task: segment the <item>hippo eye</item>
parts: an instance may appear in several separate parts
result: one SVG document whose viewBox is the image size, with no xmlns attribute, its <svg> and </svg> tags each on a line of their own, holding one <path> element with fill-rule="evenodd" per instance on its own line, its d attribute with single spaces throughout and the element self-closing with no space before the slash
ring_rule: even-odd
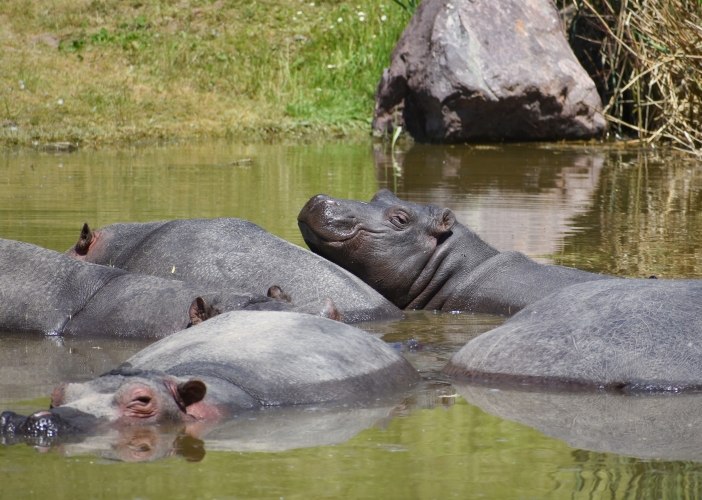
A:
<svg viewBox="0 0 702 500">
<path fill-rule="evenodd" d="M 147 396 L 142 396 L 137 398 L 136 397 L 136 401 L 141 403 L 145 405 L 148 405 L 151 401 L 151 397 Z"/>
<path fill-rule="evenodd" d="M 392 215 L 389 220 L 395 226 L 399 228 L 402 228 L 407 225 L 408 219 L 406 215 L 401 213 L 397 213 L 397 214 Z"/>
</svg>

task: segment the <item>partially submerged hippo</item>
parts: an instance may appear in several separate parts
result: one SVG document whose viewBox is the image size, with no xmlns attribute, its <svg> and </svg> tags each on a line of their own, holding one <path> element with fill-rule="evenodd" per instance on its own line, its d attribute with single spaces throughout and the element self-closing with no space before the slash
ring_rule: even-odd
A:
<svg viewBox="0 0 702 500">
<path fill-rule="evenodd" d="M 442 372 L 448 376 L 479 380 L 492 384 L 503 383 L 590 389 L 602 389 L 628 392 L 645 391 L 677 391 L 689 389 L 702 390 L 702 280 L 612 280 L 583 283 L 560 290 L 527 307 L 500 326 L 473 339 L 454 355 Z"/>
<path fill-rule="evenodd" d="M 400 308 L 451 311 L 463 310 L 497 314 L 513 314 L 529 304 L 556 290 L 576 283 L 607 279 L 611 277 L 559 266 L 538 264 L 519 252 L 499 252 L 483 241 L 471 230 L 457 222 L 452 211 L 431 205 L 421 205 L 400 200 L 387 190 L 380 190 L 369 203 L 332 198 L 325 195 L 318 195 L 310 199 L 298 216 L 299 226 L 305 241 L 311 250 L 355 274 Z"/>
<path fill-rule="evenodd" d="M 170 422 L 182 422 L 195 425 L 199 422 L 217 420 L 243 410 L 269 406 L 296 405 L 336 401 L 349 401 L 403 390 L 420 379 L 417 371 L 388 345 L 364 331 L 328 319 L 287 312 L 236 311 L 223 314 L 155 343 L 136 354 L 119 367 L 90 382 L 62 384 L 53 391 L 51 409 L 25 417 L 6 411 L 0 418 L 0 434 L 33 437 L 49 434 L 55 436 L 87 431 L 101 424 L 123 425 Z"/>
<path fill-rule="evenodd" d="M 281 299 L 227 291 L 149 276 L 130 274 L 123 270 L 81 262 L 60 253 L 30 244 L 0 238 L 0 332 L 39 333 L 54 335 L 135 337 L 158 339 L 197 323 L 222 312 L 242 309 L 293 310 L 337 318 L 338 314 L 331 303 L 324 301 L 295 306 L 284 300 L 284 293 L 277 285 L 270 288 L 270 295 Z"/>
<path fill-rule="evenodd" d="M 345 322 L 395 318 L 403 316 L 399 310 L 367 285 L 353 275 L 304 249 L 279 238 L 250 222 L 231 218 L 215 219 L 196 219 L 146 223 L 114 224 L 92 232 L 86 223 L 76 245 L 67 252 L 70 256 L 89 262 L 117 267 L 133 273 L 139 273 L 219 288 L 227 288 L 248 293 L 262 294 L 270 284 L 279 285 L 288 293 L 294 302 L 303 303 L 330 297 Z"/>
</svg>

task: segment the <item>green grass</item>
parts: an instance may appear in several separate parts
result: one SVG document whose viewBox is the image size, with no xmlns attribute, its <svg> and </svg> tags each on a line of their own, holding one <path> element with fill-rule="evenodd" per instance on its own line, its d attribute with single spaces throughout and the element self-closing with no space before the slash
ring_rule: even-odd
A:
<svg viewBox="0 0 702 500">
<path fill-rule="evenodd" d="M 32 144 L 61 141 L 89 144 L 209 136 L 242 138 L 348 136 L 369 134 L 375 89 L 396 42 L 410 16 L 390 0 L 366 0 L 354 2 L 281 0 L 232 1 L 194 0 L 3 0 L 0 4 L 0 144 Z"/>
</svg>

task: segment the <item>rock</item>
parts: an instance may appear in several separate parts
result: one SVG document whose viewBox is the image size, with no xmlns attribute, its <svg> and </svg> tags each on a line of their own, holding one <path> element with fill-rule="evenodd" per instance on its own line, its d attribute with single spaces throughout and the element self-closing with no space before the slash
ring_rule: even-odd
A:
<svg viewBox="0 0 702 500">
<path fill-rule="evenodd" d="M 507 0 L 496 2 L 485 0 L 423 0 L 392 53 L 390 67 L 384 71 L 377 90 L 373 126 L 376 132 L 389 133 L 398 125 L 405 127 L 417 141 L 454 142 L 489 140 L 535 140 L 584 139 L 601 135 L 605 126 L 601 102 L 594 83 L 579 64 L 566 40 L 556 8 L 550 0 Z"/>
</svg>

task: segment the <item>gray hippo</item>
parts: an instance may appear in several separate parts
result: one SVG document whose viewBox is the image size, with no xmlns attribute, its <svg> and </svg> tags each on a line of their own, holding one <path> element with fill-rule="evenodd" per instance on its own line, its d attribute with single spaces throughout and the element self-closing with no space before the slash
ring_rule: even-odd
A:
<svg viewBox="0 0 702 500">
<path fill-rule="evenodd" d="M 416 370 L 401 356 L 382 341 L 363 331 L 329 319 L 288 312 L 236 311 L 225 313 L 154 343 L 136 354 L 119 367 L 90 382 L 64 384 L 53 390 L 50 409 L 25 417 L 5 411 L 0 418 L 0 434 L 11 437 L 19 435 L 28 437 L 69 435 L 88 431 L 101 424 L 122 425 L 175 422 L 197 425 L 203 421 L 215 421 L 245 410 L 264 407 L 357 400 L 405 390 L 420 378 Z"/>
<path fill-rule="evenodd" d="M 310 199 L 298 215 L 298 223 L 304 239 L 311 250 L 355 274 L 402 309 L 428 309 L 446 311 L 468 311 L 510 315 L 556 290 L 576 283 L 608 279 L 612 277 L 559 266 L 538 264 L 519 252 L 499 252 L 479 238 L 476 233 L 457 222 L 452 211 L 431 205 L 421 205 L 400 200 L 387 190 L 380 190 L 369 203 L 332 198 L 325 195 L 318 195 Z"/>
<path fill-rule="evenodd" d="M 78 261 L 63 254 L 27 243 L 0 238 L 0 331 L 71 336 L 120 337 L 136 337 L 144 339 L 158 339 L 225 311 L 244 309 L 277 310 L 294 310 L 336 318 L 339 314 L 328 300 L 297 306 L 289 303 L 280 287 L 272 286 L 269 290 L 271 297 L 227 291 L 149 276 L 131 274 L 123 270 Z"/>
<path fill-rule="evenodd" d="M 196 219 L 146 223 L 115 224 L 93 231 L 85 223 L 77 244 L 66 253 L 72 257 L 89 262 L 117 267 L 130 272 L 145 274 L 219 288 L 226 288 L 254 294 L 265 293 L 265 286 L 273 283 L 283 288 L 295 302 L 302 303 L 328 298 L 332 300 L 346 323 L 402 317 L 402 312 L 367 285 L 350 273 L 298 246 L 276 237 L 255 224 L 240 219 L 222 218 L 218 219 Z"/>
<path fill-rule="evenodd" d="M 496 383 L 610 390 L 621 392 L 702 390 L 702 280 L 657 280 L 639 279 L 587 282 L 562 289 L 525 308 L 502 325 L 471 340 L 455 354 L 443 370 L 444 375 Z"/>
</svg>

